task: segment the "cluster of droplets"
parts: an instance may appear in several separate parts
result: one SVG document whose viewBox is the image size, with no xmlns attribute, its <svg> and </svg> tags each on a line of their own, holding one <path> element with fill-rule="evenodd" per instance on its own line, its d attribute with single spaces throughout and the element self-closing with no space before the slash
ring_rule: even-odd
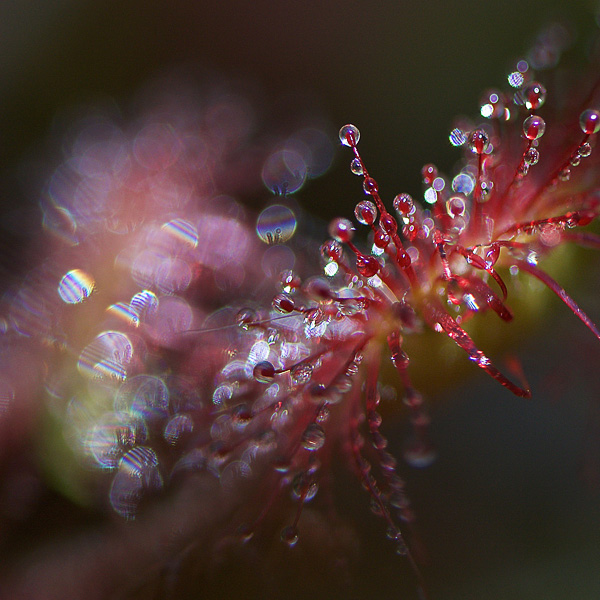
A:
<svg viewBox="0 0 600 600">
<path fill-rule="evenodd" d="M 574 101 L 564 118 L 572 122 L 548 129 L 541 112 L 549 95 L 545 86 L 534 78 L 533 65 L 540 69 L 551 66 L 551 47 L 559 52 L 565 41 L 555 32 L 540 39 L 529 60 L 520 60 L 508 79 L 512 92 L 487 91 L 480 114 L 493 123 L 455 127 L 448 138 L 453 146 L 465 146 L 465 162 L 452 179 L 440 173 L 434 164 L 425 165 L 420 173 L 425 187 L 421 206 L 407 193 L 398 194 L 391 202 L 395 215 L 387 209 L 380 196 L 378 182 L 371 176 L 358 149 L 360 131 L 350 123 L 339 130 L 340 143 L 352 150 L 351 173 L 362 178 L 364 193 L 369 197 L 356 203 L 354 213 L 357 223 L 368 228 L 371 250 L 365 253 L 355 241 L 355 227 L 348 218 L 336 217 L 329 225 L 330 240 L 321 246 L 325 273 L 335 284 L 358 290 L 369 300 L 365 314 L 366 332 L 380 330 L 387 336 L 390 357 L 399 375 L 415 435 L 404 456 L 412 465 L 429 465 L 434 455 L 427 433 L 428 419 L 420 393 L 412 386 L 408 372 L 409 358 L 402 348 L 403 337 L 419 330 L 422 322 L 453 340 L 475 364 L 517 396 L 530 397 L 528 386 L 517 384 L 498 370 L 461 325 L 477 313 L 491 310 L 507 323 L 513 316 L 507 304 L 508 289 L 501 269 L 506 268 L 513 279 L 522 272 L 537 279 L 555 293 L 599 340 L 600 331 L 563 288 L 538 266 L 539 258 L 565 240 L 598 247 L 600 242 L 594 234 L 570 235 L 568 229 L 587 225 L 600 214 L 600 203 L 595 192 L 598 184 L 597 161 L 589 160 L 600 128 L 600 111 L 596 109 L 598 83 L 578 107 Z M 361 480 L 371 497 L 374 512 L 388 521 L 391 538 L 403 540 L 391 516 L 392 498 L 400 497 L 402 508 L 408 505 L 401 480 L 394 471 L 396 462 L 385 450 L 387 442 L 379 429 L 382 420 L 375 409 L 377 402 L 376 367 L 365 374 L 365 417 L 380 474 L 379 482 L 371 471 L 371 464 L 359 453 L 364 444 L 358 429 L 350 435 Z M 568 187 L 574 167 L 580 167 L 582 186 Z M 540 141 L 545 134 L 551 138 L 541 161 Z M 578 121 L 583 138 L 577 136 L 571 124 Z M 348 248 L 355 259 L 348 260 L 343 249 Z M 381 493 L 380 482 L 391 492 Z M 400 521 L 409 522 L 406 514 L 400 514 Z M 519 368 L 514 369 L 516 376 L 523 378 Z M 538 165 L 533 176 L 530 168 Z"/>
<path fill-rule="evenodd" d="M 350 123 L 339 130 L 340 143 L 352 151 L 350 170 L 361 179 L 364 196 L 354 205 L 355 224 L 345 216 L 333 219 L 320 249 L 324 273 L 309 277 L 301 254 L 292 250 L 298 223 L 290 196 L 331 163 L 330 148 L 321 131 L 305 127 L 264 153 L 262 181 L 277 200 L 260 213 L 252 231 L 238 202 L 214 189 L 228 159 L 248 151 L 251 120 L 244 108 L 225 97 L 204 121 L 182 112 L 181 127 L 149 118 L 131 140 L 115 122 L 98 119 L 76 136 L 66 161 L 51 177 L 41 203 L 45 228 L 66 246 L 68 265 L 48 264 L 10 297 L 4 327 L 12 336 L 36 337 L 52 352 L 70 357 L 67 365 L 48 376 L 46 384 L 50 408 L 66 421 L 65 438 L 87 467 L 92 464 L 107 473 L 107 492 L 112 508 L 124 518 L 135 519 L 145 498 L 192 473 L 205 472 L 233 494 L 240 480 L 261 482 L 261 502 L 244 508 L 234 535 L 248 542 L 277 500 L 292 503 L 279 537 L 290 548 L 302 541 L 302 507 L 320 498 L 323 464 L 329 464 L 334 447 L 344 449 L 398 553 L 410 557 L 415 518 L 399 463 L 388 450 L 379 406 L 382 393 L 381 342 L 385 343 L 412 430 L 403 457 L 410 466 L 425 467 L 435 459 L 424 398 L 412 383 L 405 339 L 427 327 L 451 339 L 472 363 L 519 397 L 531 395 L 526 383 L 504 376 L 462 326 L 478 313 L 489 311 L 508 323 L 512 318 L 505 279 L 530 275 L 550 288 L 599 339 L 600 331 L 561 286 L 537 266 L 541 257 L 562 242 L 581 241 L 600 246 L 594 235 L 576 237 L 568 230 L 588 224 L 599 215 L 597 154 L 592 153 L 600 127 L 596 86 L 585 99 L 568 107 L 562 126 L 546 125 L 543 111 L 551 94 L 532 72 L 550 64 L 563 43 L 557 34 L 538 39 L 536 50 L 508 75 L 509 92 L 487 91 L 480 107 L 483 123 L 460 122 L 449 135 L 451 145 L 464 148 L 464 161 L 450 178 L 431 163 L 421 168 L 422 198 L 399 192 L 387 205 L 358 148 L 361 132 Z M 115 251 L 108 266 L 95 259 L 106 247 Z"/>
</svg>

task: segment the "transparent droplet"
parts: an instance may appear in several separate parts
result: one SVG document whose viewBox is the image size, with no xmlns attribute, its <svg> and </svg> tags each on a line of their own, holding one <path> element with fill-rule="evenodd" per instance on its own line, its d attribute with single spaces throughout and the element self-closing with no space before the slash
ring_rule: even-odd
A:
<svg viewBox="0 0 600 600">
<path fill-rule="evenodd" d="M 295 308 L 295 304 L 292 298 L 288 294 L 284 293 L 280 293 L 273 298 L 272 305 L 275 310 L 283 314 L 287 314 L 292 312 Z"/>
<path fill-rule="evenodd" d="M 328 228 L 329 235 L 338 242 L 345 243 L 352 239 L 354 232 L 354 228 L 351 222 L 347 219 L 339 217 L 331 221 Z"/>
<path fill-rule="evenodd" d="M 172 446 L 176 446 L 192 432 L 194 428 L 192 419 L 188 415 L 180 414 L 171 418 L 165 426 L 163 436 L 166 442 Z"/>
<path fill-rule="evenodd" d="M 281 532 L 281 540 L 289 547 L 294 547 L 297 543 L 299 539 L 298 532 L 297 528 L 293 526 L 289 526 L 284 528 Z"/>
<path fill-rule="evenodd" d="M 307 175 L 307 167 L 303 158 L 298 152 L 288 149 L 284 149 L 275 152 L 267 158 L 263 167 L 262 174 L 262 178 L 265 185 L 273 194 L 284 196 L 295 192 L 299 190 L 305 182 Z"/>
<path fill-rule="evenodd" d="M 293 212 L 285 206 L 276 204 L 268 207 L 261 212 L 257 220 L 256 229 L 258 235 L 261 240 L 269 245 L 274 244 L 281 244 L 286 242 L 294 235 L 296 228 L 296 218 Z"/>
<path fill-rule="evenodd" d="M 115 331 L 107 331 L 100 334 L 81 352 L 78 362 L 78 368 L 82 374 L 96 380 L 120 382 L 125 380 L 127 375 L 127 368 L 133 357 L 133 347 L 131 342 L 125 334 Z"/>
<path fill-rule="evenodd" d="M 525 85 L 521 91 L 525 106 L 529 110 L 535 110 L 539 108 L 544 104 L 546 97 L 546 90 L 544 86 L 537 82 L 533 81 Z"/>
<path fill-rule="evenodd" d="M 536 165 L 539 160 L 539 152 L 536 148 L 531 147 L 527 151 L 524 156 L 524 162 L 529 165 Z"/>
<path fill-rule="evenodd" d="M 396 196 L 393 201 L 393 206 L 396 211 L 403 215 L 407 215 L 412 214 L 415 210 L 414 202 L 412 198 L 409 194 L 405 193 L 401 193 Z"/>
<path fill-rule="evenodd" d="M 347 124 L 342 127 L 339 132 L 339 136 L 340 142 L 344 145 L 351 147 L 358 144 L 360 137 L 360 133 L 357 127 L 351 124 Z"/>
<path fill-rule="evenodd" d="M 309 451 L 316 451 L 323 447 L 326 438 L 323 428 L 315 423 L 310 423 L 302 434 L 302 444 L 303 448 Z"/>
<path fill-rule="evenodd" d="M 587 157 L 591 154 L 591 150 L 592 150 L 591 146 L 588 142 L 584 142 L 586 143 L 581 144 L 578 149 L 578 154 L 582 157 Z"/>
<path fill-rule="evenodd" d="M 571 169 L 569 168 L 564 168 L 559 172 L 558 176 L 560 180 L 564 182 L 569 180 L 571 176 Z"/>
<path fill-rule="evenodd" d="M 545 121 L 540 117 L 536 115 L 532 115 L 524 120 L 523 125 L 523 130 L 524 134 L 527 139 L 532 140 L 539 139 L 544 134 L 546 126 Z"/>
<path fill-rule="evenodd" d="M 460 173 L 454 177 L 452 181 L 452 190 L 455 192 L 467 195 L 470 195 L 473 191 L 475 186 L 475 182 L 474 178 L 470 175 L 466 173 Z"/>
<path fill-rule="evenodd" d="M 90 296 L 95 287 L 95 281 L 89 274 L 79 269 L 75 269 L 66 273 L 61 280 L 58 286 L 58 294 L 65 303 L 70 304 L 77 304 L 82 302 Z"/>
<path fill-rule="evenodd" d="M 361 162 L 358 158 L 354 158 L 351 162 L 350 167 L 352 173 L 358 176 L 362 176 L 364 173 L 363 167 Z"/>
<path fill-rule="evenodd" d="M 579 121 L 580 126 L 584 134 L 589 135 L 597 133 L 600 129 L 600 112 L 596 110 L 592 109 L 586 109 L 581 113 Z"/>
<path fill-rule="evenodd" d="M 524 84 L 525 78 L 523 74 L 517 70 L 509 74 L 507 78 L 509 85 L 514 88 L 519 88 Z"/>
<path fill-rule="evenodd" d="M 372 225 L 377 217 L 377 209 L 375 205 L 372 201 L 368 200 L 363 200 L 356 205 L 355 210 L 355 215 L 357 219 L 360 223 L 366 225 Z"/>
<path fill-rule="evenodd" d="M 381 265 L 375 257 L 371 256 L 363 255 L 359 255 L 356 260 L 356 266 L 359 273 L 364 277 L 371 277 L 375 275 L 379 272 Z"/>
<path fill-rule="evenodd" d="M 272 363 L 268 361 L 262 361 L 255 366 L 253 370 L 253 376 L 256 381 L 263 383 L 271 383 L 275 375 L 275 369 Z"/>
<path fill-rule="evenodd" d="M 290 377 L 294 385 L 303 385 L 309 382 L 312 376 L 313 370 L 313 366 L 308 363 L 300 363 L 293 366 L 290 370 Z"/>
<path fill-rule="evenodd" d="M 446 203 L 447 210 L 448 214 L 454 218 L 458 216 L 464 215 L 466 208 L 466 204 L 463 198 L 458 196 L 454 196 L 449 199 Z"/>
<path fill-rule="evenodd" d="M 235 317 L 235 321 L 237 325 L 241 328 L 246 330 L 254 324 L 258 319 L 257 312 L 250 308 L 243 308 L 238 311 Z"/>
<path fill-rule="evenodd" d="M 462 146 L 466 143 L 467 139 L 465 132 L 459 128 L 455 128 L 450 132 L 449 136 L 449 140 L 452 145 L 456 147 Z"/>
<path fill-rule="evenodd" d="M 483 129 L 479 129 L 474 131 L 469 135 L 468 144 L 472 152 L 480 155 L 484 153 L 487 149 L 489 144 L 489 136 Z"/>
<path fill-rule="evenodd" d="M 419 441 L 414 441 L 407 446 L 403 455 L 406 462 L 411 466 L 417 468 L 425 468 L 432 464 L 436 459 L 436 454 L 432 447 Z"/>
</svg>

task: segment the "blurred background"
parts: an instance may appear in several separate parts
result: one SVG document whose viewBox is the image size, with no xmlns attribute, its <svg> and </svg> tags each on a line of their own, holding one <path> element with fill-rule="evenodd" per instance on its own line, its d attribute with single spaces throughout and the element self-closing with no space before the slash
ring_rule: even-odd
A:
<svg viewBox="0 0 600 600">
<path fill-rule="evenodd" d="M 506 75 L 542 26 L 555 19 L 567 20 L 579 38 L 562 62 L 577 66 L 586 59 L 586 37 L 597 27 L 595 2 L 443 0 L 419 3 L 384 0 L 375 3 L 347 0 L 288 2 L 166 1 L 6 0 L 0 4 L 0 177 L 2 275 L 4 282 L 28 267 L 25 250 L 39 231 L 35 167 L 44 155 L 46 139 L 76 106 L 110 99 L 127 111 L 131 99 L 147 81 L 181 66 L 202 76 L 227 77 L 246 88 L 259 106 L 259 129 L 293 120 L 298 111 L 308 111 L 323 119 L 335 137 L 340 125 L 351 121 L 361 129 L 361 151 L 387 199 L 402 191 L 420 195 L 420 168 L 429 161 L 448 171 L 459 157 L 446 137 L 457 114 L 476 115 L 482 89 L 503 85 Z M 599 420 L 598 348 L 591 334 L 556 300 L 551 318 L 546 318 L 538 335 L 517 347 L 534 392 L 534 401 L 518 400 L 477 372 L 469 386 L 447 391 L 432 399 L 433 433 L 440 460 L 428 470 L 405 473 L 430 560 L 424 572 L 431 583 L 432 599 L 591 599 L 600 597 Z M 359 529 L 360 546 L 353 597 L 345 589 L 343 597 L 410 598 L 411 576 L 385 539 L 382 525 L 368 511 L 366 498 L 352 477 L 340 472 L 338 486 L 346 497 L 344 517 Z M 43 490 L 28 511 L 18 512 L 0 544 L 2 560 L 14 554 L 27 562 L 38 546 L 101 521 L 103 516 L 76 509 L 58 495 Z M 360 196 L 356 179 L 348 173 L 349 153 L 339 151 L 329 173 L 303 189 L 296 200 L 324 220 L 340 214 L 347 216 Z M 572 293 L 598 323 L 599 272 L 587 252 L 576 259 L 581 280 Z M 188 597 L 264 597 L 259 589 L 227 587 L 218 574 L 189 581 Z M 334 597 L 319 593 L 319 586 L 295 580 L 291 573 L 287 587 L 267 597 Z M 253 190 L 243 201 L 255 209 L 264 204 L 269 194 Z M 151 586 L 131 592 L 131 597 L 162 598 L 160 590 Z M 404 431 L 399 427 L 391 451 L 400 456 Z"/>
</svg>

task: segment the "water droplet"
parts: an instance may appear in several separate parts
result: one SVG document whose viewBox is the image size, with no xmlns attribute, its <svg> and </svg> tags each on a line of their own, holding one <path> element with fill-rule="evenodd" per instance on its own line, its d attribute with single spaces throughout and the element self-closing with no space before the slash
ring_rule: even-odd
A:
<svg viewBox="0 0 600 600">
<path fill-rule="evenodd" d="M 584 134 L 589 135 L 597 133 L 600 129 L 600 112 L 596 110 L 592 109 L 586 109 L 581 113 L 579 121 L 582 130 Z"/>
<path fill-rule="evenodd" d="M 342 127 L 339 132 L 339 136 L 340 142 L 344 145 L 351 147 L 357 145 L 359 141 L 360 137 L 360 133 L 357 127 L 351 124 L 347 124 Z"/>
<path fill-rule="evenodd" d="M 536 115 L 531 115 L 524 120 L 523 125 L 523 130 L 524 134 L 527 139 L 532 140 L 538 139 L 544 134 L 546 126 L 545 121 L 540 117 Z"/>
<path fill-rule="evenodd" d="M 405 193 L 401 193 L 396 196 L 393 201 L 393 206 L 396 211 L 403 215 L 407 215 L 412 214 L 415 210 L 414 202 L 412 198 L 409 194 Z"/>
<path fill-rule="evenodd" d="M 546 90 L 544 86 L 538 82 L 532 81 L 524 86 L 521 92 L 525 105 L 528 110 L 535 110 L 541 107 L 544 103 L 546 99 Z"/>
<path fill-rule="evenodd" d="M 449 141 L 453 146 L 458 147 L 463 145 L 467 142 L 467 137 L 464 132 L 459 128 L 455 128 L 450 132 L 449 137 Z"/>
<path fill-rule="evenodd" d="M 363 189 L 366 194 L 378 194 L 378 185 L 375 179 L 371 177 L 365 177 L 363 184 Z"/>
<path fill-rule="evenodd" d="M 436 166 L 432 164 L 425 164 L 422 169 L 421 172 L 423 183 L 430 186 L 438 175 L 438 171 Z"/>
<path fill-rule="evenodd" d="M 463 198 L 458 196 L 454 196 L 449 199 L 446 203 L 447 210 L 448 214 L 454 218 L 458 216 L 464 215 L 466 208 L 466 204 Z"/>
<path fill-rule="evenodd" d="M 254 324 L 258 319 L 257 312 L 250 308 L 243 308 L 238 311 L 235 317 L 235 321 L 238 326 L 243 329 L 246 330 Z"/>
<path fill-rule="evenodd" d="M 89 274 L 79 269 L 74 269 L 65 274 L 58 285 L 58 293 L 63 301 L 68 304 L 74 304 L 81 303 L 89 297 L 95 288 L 95 281 Z"/>
<path fill-rule="evenodd" d="M 514 71 L 508 75 L 507 79 L 510 86 L 514 88 L 519 88 L 524 84 L 525 78 L 522 73 L 518 71 Z"/>
<path fill-rule="evenodd" d="M 354 213 L 357 219 L 361 224 L 366 225 L 372 225 L 377 217 L 377 209 L 374 203 L 369 200 L 364 200 L 356 204 Z"/>
<path fill-rule="evenodd" d="M 459 173 L 453 178 L 452 183 L 452 190 L 455 192 L 467 195 L 471 194 L 475 186 L 475 182 L 474 178 L 470 175 L 466 173 Z"/>
<path fill-rule="evenodd" d="M 281 532 L 281 539 L 289 548 L 294 547 L 297 543 L 299 539 L 298 532 L 297 528 L 293 526 L 289 526 L 284 528 Z"/>
<path fill-rule="evenodd" d="M 271 383 L 275 375 L 275 370 L 273 364 L 267 361 L 262 361 L 255 366 L 253 370 L 253 376 L 255 380 L 261 383 Z"/>
<path fill-rule="evenodd" d="M 432 447 L 420 441 L 415 441 L 408 445 L 403 454 L 405 461 L 411 466 L 417 468 L 425 468 L 432 464 L 436 459 L 436 454 Z"/>
<path fill-rule="evenodd" d="M 310 423 L 302 434 L 302 444 L 303 448 L 309 451 L 316 451 L 323 447 L 326 438 L 323 428 L 315 423 Z"/>
<path fill-rule="evenodd" d="M 290 370 L 290 375 L 293 385 L 303 385 L 309 382 L 312 376 L 313 370 L 313 366 L 308 363 L 300 363 L 293 366 Z"/>
<path fill-rule="evenodd" d="M 291 313 L 295 308 L 295 304 L 293 300 L 289 295 L 284 293 L 280 293 L 273 298 L 272 305 L 275 310 L 283 314 Z"/>
<path fill-rule="evenodd" d="M 531 147 L 527 151 L 524 156 L 524 162 L 529 165 L 536 165 L 539 160 L 539 152 L 536 148 Z"/>
<path fill-rule="evenodd" d="M 171 418 L 165 426 L 163 436 L 166 442 L 172 446 L 175 446 L 188 436 L 193 431 L 194 427 L 193 421 L 188 415 L 182 414 L 178 414 Z"/>
<path fill-rule="evenodd" d="M 390 214 L 386 212 L 381 215 L 380 220 L 380 225 L 385 232 L 391 236 L 395 235 L 397 231 L 398 226 L 397 222 L 394 217 Z"/>
<path fill-rule="evenodd" d="M 169 239 L 171 243 L 170 246 L 174 242 L 193 250 L 198 244 L 198 238 L 199 240 L 197 229 L 193 224 L 186 220 L 178 218 L 170 221 L 162 225 L 161 230 Z"/>
<path fill-rule="evenodd" d="M 329 235 L 337 241 L 341 243 L 345 243 L 351 241 L 354 233 L 354 228 L 351 222 L 347 219 L 339 217 L 331 221 L 328 228 Z"/>
<path fill-rule="evenodd" d="M 116 331 L 107 331 L 100 334 L 81 352 L 78 362 L 78 368 L 82 374 L 96 380 L 113 381 L 120 382 L 125 380 L 127 374 L 126 370 L 133 357 L 133 347 L 128 337 L 123 333 Z"/>
<path fill-rule="evenodd" d="M 582 157 L 588 157 L 591 153 L 592 149 L 590 144 L 588 142 L 584 142 L 586 143 L 581 144 L 578 149 L 578 154 Z"/>
<path fill-rule="evenodd" d="M 352 173 L 358 176 L 362 176 L 364 173 L 363 167 L 361 162 L 358 158 L 354 158 L 351 162 L 350 167 Z"/>
<path fill-rule="evenodd" d="M 489 144 L 489 136 L 483 129 L 479 129 L 472 132 L 469 136 L 468 143 L 469 147 L 473 153 L 480 155 L 484 153 L 487 149 Z"/>
<path fill-rule="evenodd" d="M 288 241 L 294 235 L 296 228 L 296 218 L 293 212 L 285 206 L 276 204 L 268 207 L 261 212 L 257 220 L 256 229 L 258 235 L 261 240 L 269 245 L 274 244 L 282 244 Z"/>
<path fill-rule="evenodd" d="M 376 258 L 372 256 L 363 255 L 359 255 L 356 260 L 356 264 L 358 272 L 365 277 L 371 277 L 378 273 L 380 269 L 380 265 Z"/>
<path fill-rule="evenodd" d="M 567 181 L 570 179 L 571 175 L 571 169 L 569 168 L 564 168 L 559 172 L 558 177 L 562 182 Z"/>
<path fill-rule="evenodd" d="M 298 152 L 288 149 L 283 149 L 275 152 L 268 157 L 264 164 L 262 172 L 262 178 L 266 187 L 275 194 L 283 196 L 298 191 L 305 182 L 307 174 L 307 167 L 303 158 Z"/>
</svg>

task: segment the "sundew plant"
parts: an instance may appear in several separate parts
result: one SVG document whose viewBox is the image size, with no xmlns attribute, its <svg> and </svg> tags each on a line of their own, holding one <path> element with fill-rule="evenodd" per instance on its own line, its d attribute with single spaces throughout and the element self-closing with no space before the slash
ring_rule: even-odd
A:
<svg viewBox="0 0 600 600">
<path fill-rule="evenodd" d="M 31 399 L 43 404 L 44 426 L 37 452 L 47 482 L 72 503 L 98 515 L 107 512 L 112 524 L 90 538 L 73 542 L 9 569 L 0 598 L 184 597 L 188 579 L 217 566 L 221 558 L 244 553 L 258 573 L 261 597 L 283 597 L 274 572 L 287 562 L 301 569 L 338 569 L 347 589 L 352 588 L 351 556 L 359 542 L 336 508 L 344 503 L 335 480 L 341 464 L 364 490 L 364 511 L 378 516 L 382 544 L 387 543 L 416 597 L 431 597 L 422 567 L 428 554 L 419 537 L 419 509 L 412 500 L 405 472 L 429 467 L 437 458 L 423 393 L 413 382 L 414 369 L 427 369 L 435 378 L 450 370 L 442 365 L 414 365 L 407 346 L 423 337 L 425 344 L 454 343 L 465 361 L 524 402 L 533 395 L 516 351 L 504 362 L 478 342 L 484 312 L 511 328 L 513 298 L 523 296 L 526 303 L 545 288 L 556 294 L 590 336 L 600 340 L 600 330 L 579 306 L 575 295 L 547 272 L 553 254 L 568 246 L 600 247 L 593 223 L 600 214 L 599 176 L 600 82 L 594 72 L 567 85 L 554 71 L 568 40 L 564 27 L 545 28 L 528 53 L 514 63 L 504 86 L 484 92 L 478 116 L 459 119 L 447 138 L 461 157 L 451 174 L 427 163 L 422 170 L 423 197 L 400 193 L 389 199 L 380 194 L 375 165 L 360 150 L 361 133 L 353 123 L 341 127 L 336 151 L 326 127 L 303 118 L 281 139 L 256 134 L 250 103 L 223 83 L 199 90 L 163 79 L 144 96 L 143 109 L 133 120 L 106 109 L 80 118 L 61 141 L 62 161 L 47 178 L 40 200 L 48 256 L 4 296 L 0 358 L 0 431 L 4 449 L 31 426 Z M 336 152 L 348 163 L 358 185 L 345 213 L 331 221 L 319 240 L 293 193 L 328 169 Z M 399 410 L 412 427 L 399 456 L 389 451 L 381 399 Z M 269 205 L 254 216 L 236 200 L 255 171 L 271 194 Z M 319 588 L 332 597 L 327 581 Z"/>
</svg>

